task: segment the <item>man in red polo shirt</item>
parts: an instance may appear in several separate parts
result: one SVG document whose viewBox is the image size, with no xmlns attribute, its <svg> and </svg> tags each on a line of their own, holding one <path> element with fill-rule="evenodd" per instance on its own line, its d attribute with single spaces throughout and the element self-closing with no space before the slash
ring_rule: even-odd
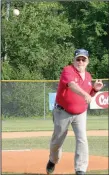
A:
<svg viewBox="0 0 109 175">
<path fill-rule="evenodd" d="M 75 170 L 77 175 L 84 175 L 87 169 L 88 165 L 88 145 L 86 133 L 86 125 L 87 111 L 88 105 L 91 101 L 91 97 L 95 95 L 96 93 L 97 92 L 103 88 L 103 84 L 101 80 L 96 80 L 96 81 L 93 86 L 92 83 L 92 79 L 90 74 L 86 70 L 87 66 L 89 63 L 89 55 L 87 50 L 83 49 L 77 49 L 75 52 L 73 64 L 68 66 L 64 67 L 61 74 L 57 92 L 55 106 L 53 111 L 54 131 L 51 139 L 50 146 L 50 151 L 49 160 L 47 164 L 46 170 L 48 174 L 50 174 L 54 171 L 55 167 L 55 164 L 60 160 L 62 152 L 62 146 L 68 131 L 69 124 L 71 124 L 76 138 L 75 162 Z"/>
</svg>

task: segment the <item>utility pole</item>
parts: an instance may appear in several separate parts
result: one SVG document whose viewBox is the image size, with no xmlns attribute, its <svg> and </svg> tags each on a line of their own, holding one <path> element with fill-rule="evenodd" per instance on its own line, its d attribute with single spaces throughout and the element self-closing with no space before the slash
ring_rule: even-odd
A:
<svg viewBox="0 0 109 175">
<path fill-rule="evenodd" d="M 7 6 L 6 11 L 7 9 L 6 15 L 7 13 L 6 17 L 7 21 L 9 19 L 10 7 L 10 0 L 7 0 L 7 4 L 6 4 Z"/>
<path fill-rule="evenodd" d="M 6 3 L 6 19 L 8 22 L 9 18 L 10 8 L 10 0 L 7 0 Z M 7 44 L 5 42 L 5 52 L 4 61 L 7 60 Z"/>
</svg>

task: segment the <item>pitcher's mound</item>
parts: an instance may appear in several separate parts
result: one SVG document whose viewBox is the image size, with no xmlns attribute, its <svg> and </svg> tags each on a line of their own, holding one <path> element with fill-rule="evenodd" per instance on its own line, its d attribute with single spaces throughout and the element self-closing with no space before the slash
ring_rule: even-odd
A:
<svg viewBox="0 0 109 175">
<path fill-rule="evenodd" d="M 49 150 L 22 150 L 16 151 L 12 150 L 14 151 L 3 151 L 2 154 L 2 172 L 6 172 L 10 173 L 14 172 L 15 173 L 34 173 L 38 174 L 38 173 L 42 174 L 46 174 L 46 165 L 48 161 L 49 155 Z M 55 174 L 70 174 L 74 173 L 74 154 L 72 153 L 63 152 L 63 154 L 60 162 L 56 165 Z M 89 161 L 89 165 L 88 170 L 107 170 L 108 168 L 108 158 L 106 157 L 94 156 L 90 156 Z"/>
</svg>

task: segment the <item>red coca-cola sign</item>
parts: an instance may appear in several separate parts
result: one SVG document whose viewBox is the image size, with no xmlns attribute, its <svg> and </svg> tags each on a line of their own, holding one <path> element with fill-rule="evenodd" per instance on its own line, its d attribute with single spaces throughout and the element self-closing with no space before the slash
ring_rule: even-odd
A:
<svg viewBox="0 0 109 175">
<path fill-rule="evenodd" d="M 107 92 L 103 92 L 97 95 L 95 100 L 96 100 L 97 105 L 103 108 L 108 108 L 109 102 L 109 93 Z"/>
</svg>

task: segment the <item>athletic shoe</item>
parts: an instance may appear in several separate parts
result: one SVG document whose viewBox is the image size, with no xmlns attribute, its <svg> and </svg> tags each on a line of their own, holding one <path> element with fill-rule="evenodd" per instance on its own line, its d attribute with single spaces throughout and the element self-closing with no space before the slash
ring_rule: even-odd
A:
<svg viewBox="0 0 109 175">
<path fill-rule="evenodd" d="M 52 172 L 53 172 L 55 168 L 55 164 L 53 163 L 49 160 L 47 164 L 46 169 L 47 174 L 52 174 Z"/>
</svg>

